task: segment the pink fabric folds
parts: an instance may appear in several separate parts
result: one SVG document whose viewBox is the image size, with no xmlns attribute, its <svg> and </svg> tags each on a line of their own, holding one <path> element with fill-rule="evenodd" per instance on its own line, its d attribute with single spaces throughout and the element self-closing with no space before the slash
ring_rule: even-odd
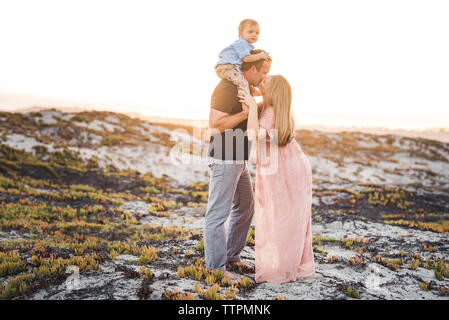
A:
<svg viewBox="0 0 449 320">
<path fill-rule="evenodd" d="M 267 105 L 261 113 L 259 123 L 261 128 L 265 128 L 270 134 L 266 141 L 260 140 L 257 147 L 258 156 L 255 189 L 255 265 L 256 270 L 255 281 L 260 282 L 283 283 L 296 280 L 297 274 L 308 275 L 313 275 L 315 271 L 314 256 L 312 246 L 311 215 L 312 193 L 312 172 L 311 167 L 305 155 L 295 139 L 285 146 L 280 147 L 268 141 L 273 137 L 274 121 L 274 109 Z"/>
</svg>

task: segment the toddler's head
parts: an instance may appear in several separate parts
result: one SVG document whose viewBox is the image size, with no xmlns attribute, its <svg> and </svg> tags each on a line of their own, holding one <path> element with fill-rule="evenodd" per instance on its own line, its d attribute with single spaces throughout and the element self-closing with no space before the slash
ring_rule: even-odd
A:
<svg viewBox="0 0 449 320">
<path fill-rule="evenodd" d="M 239 37 L 242 37 L 250 43 L 254 43 L 257 42 L 259 34 L 259 25 L 257 21 L 250 19 L 246 19 L 242 21 L 241 21 L 239 25 Z"/>
</svg>

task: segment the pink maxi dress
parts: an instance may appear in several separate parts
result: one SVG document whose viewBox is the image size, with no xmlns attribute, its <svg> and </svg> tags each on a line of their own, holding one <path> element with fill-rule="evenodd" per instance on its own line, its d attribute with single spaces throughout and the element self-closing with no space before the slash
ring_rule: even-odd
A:
<svg viewBox="0 0 449 320">
<path fill-rule="evenodd" d="M 306 275 L 315 275 L 315 268 L 312 244 L 311 217 L 312 191 L 312 171 L 308 160 L 295 139 L 286 145 L 279 147 L 274 143 L 270 144 L 268 136 L 266 140 L 259 140 L 257 148 L 257 166 L 255 188 L 255 282 L 283 283 L 296 280 L 297 274 Z M 266 129 L 271 139 L 274 133 L 269 131 L 274 128 L 274 108 L 266 105 L 260 116 L 259 123 L 260 127 Z"/>
</svg>

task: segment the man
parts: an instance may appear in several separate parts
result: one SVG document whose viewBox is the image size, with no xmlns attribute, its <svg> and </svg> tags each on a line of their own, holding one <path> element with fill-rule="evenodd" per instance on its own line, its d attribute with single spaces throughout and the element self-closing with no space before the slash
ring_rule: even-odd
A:
<svg viewBox="0 0 449 320">
<path fill-rule="evenodd" d="M 247 167 L 251 145 L 247 137 L 247 127 L 248 107 L 242 107 L 237 88 L 231 81 L 222 80 L 215 89 L 212 96 L 209 123 L 211 134 L 209 149 L 209 166 L 211 170 L 210 179 L 208 204 L 205 218 L 204 237 L 206 268 L 211 269 L 220 269 L 225 271 L 225 275 L 232 279 L 236 279 L 234 275 L 226 270 L 226 266 L 248 268 L 246 264 L 240 261 L 240 253 L 246 243 L 247 235 L 254 212 L 254 199 L 250 177 Z M 263 81 L 270 70 L 271 64 L 271 59 L 268 55 L 267 58 L 248 63 L 243 63 L 241 69 L 243 75 L 251 86 L 256 87 Z M 225 232 L 224 223 L 230 215 L 227 236 Z M 253 50 L 252 53 L 257 53 L 263 50 Z"/>
</svg>

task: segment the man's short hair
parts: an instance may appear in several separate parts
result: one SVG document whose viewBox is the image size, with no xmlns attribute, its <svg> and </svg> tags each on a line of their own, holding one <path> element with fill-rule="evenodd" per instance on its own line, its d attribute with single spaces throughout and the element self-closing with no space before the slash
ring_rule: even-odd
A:
<svg viewBox="0 0 449 320">
<path fill-rule="evenodd" d="M 264 59 L 259 59 L 259 60 L 251 62 L 243 62 L 241 67 L 241 71 L 243 72 L 249 70 L 253 65 L 256 66 L 257 71 L 260 71 L 261 66 L 262 66 L 264 61 L 267 61 Z M 257 54 L 266 51 L 259 49 L 253 49 L 252 51 L 251 49 L 251 54 Z M 268 62 L 272 63 L 272 60 L 270 56 L 268 56 Z"/>
</svg>

